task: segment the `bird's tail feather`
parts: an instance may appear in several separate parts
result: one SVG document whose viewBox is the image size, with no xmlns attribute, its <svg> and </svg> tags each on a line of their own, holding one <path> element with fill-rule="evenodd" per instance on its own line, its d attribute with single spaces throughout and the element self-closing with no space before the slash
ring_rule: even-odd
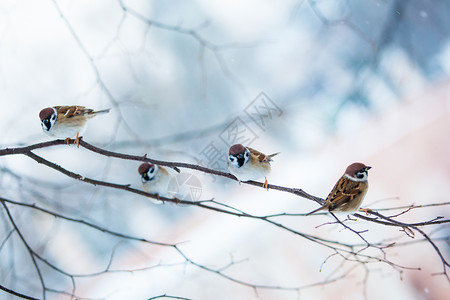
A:
<svg viewBox="0 0 450 300">
<path fill-rule="evenodd" d="M 93 111 L 92 114 L 98 114 L 107 113 L 111 110 L 109 109 L 103 109 L 105 110 Z"/>
<path fill-rule="evenodd" d="M 310 215 L 319 211 L 323 209 L 325 207 L 322 206 L 320 207 L 319 208 L 312 211 L 306 214 L 306 216 Z"/>
<path fill-rule="evenodd" d="M 272 162 L 272 158 L 280 153 L 281 152 L 276 152 L 278 153 L 271 154 L 267 156 L 270 162 L 271 160 Z"/>
</svg>

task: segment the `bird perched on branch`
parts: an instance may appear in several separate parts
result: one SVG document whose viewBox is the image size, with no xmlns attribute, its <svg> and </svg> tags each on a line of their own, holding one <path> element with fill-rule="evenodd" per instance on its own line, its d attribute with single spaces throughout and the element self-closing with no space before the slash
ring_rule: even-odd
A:
<svg viewBox="0 0 450 300">
<path fill-rule="evenodd" d="M 160 196 L 167 197 L 168 195 L 168 187 L 170 179 L 172 178 L 167 170 L 163 167 L 152 164 L 147 163 L 143 163 L 139 166 L 138 171 L 141 176 L 141 178 L 144 190 L 149 193 L 156 194 Z M 160 204 L 161 202 L 152 201 L 152 202 Z"/>
<path fill-rule="evenodd" d="M 242 181 L 257 180 L 263 177 L 265 178 L 265 183 L 264 181 L 263 187 L 268 188 L 267 174 L 270 172 L 271 168 L 270 161 L 271 163 L 273 157 L 279 153 L 266 155 L 256 150 L 249 147 L 245 147 L 240 144 L 236 144 L 231 146 L 229 150 L 229 155 L 228 159 L 227 166 L 229 170 L 240 182 Z"/>
<path fill-rule="evenodd" d="M 360 206 L 368 190 L 368 170 L 372 168 L 361 163 L 354 163 L 348 166 L 343 176 L 338 181 L 330 193 L 327 197 L 323 206 L 307 214 L 308 215 L 312 214 L 318 211 L 324 210 L 340 212 L 352 212 L 357 210 Z"/>
<path fill-rule="evenodd" d="M 108 109 L 97 111 L 80 106 L 55 106 L 53 107 L 49 107 L 41 110 L 39 114 L 43 131 L 50 135 L 60 138 L 66 138 L 67 143 L 70 138 L 75 138 L 75 142 L 79 147 L 79 138 L 86 128 L 88 119 L 92 118 L 99 114 L 110 112 L 110 109 Z"/>
</svg>

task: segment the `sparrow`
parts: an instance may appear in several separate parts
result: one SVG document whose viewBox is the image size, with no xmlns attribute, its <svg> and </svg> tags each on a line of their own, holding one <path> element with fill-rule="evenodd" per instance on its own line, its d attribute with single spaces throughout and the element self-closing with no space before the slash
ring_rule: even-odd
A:
<svg viewBox="0 0 450 300">
<path fill-rule="evenodd" d="M 360 206 L 368 190 L 368 170 L 372 168 L 361 163 L 354 163 L 348 166 L 343 176 L 338 181 L 327 197 L 322 207 L 319 208 L 307 214 L 308 215 L 312 214 L 318 211 L 324 210 L 340 212 L 352 212 L 357 210 Z"/>
<path fill-rule="evenodd" d="M 229 155 L 227 163 L 227 167 L 230 172 L 237 178 L 240 183 L 242 181 L 257 180 L 260 178 L 265 177 L 265 181 L 263 187 L 268 188 L 267 174 L 270 172 L 271 168 L 270 161 L 271 163 L 273 157 L 279 153 L 268 155 L 266 155 L 260 152 L 249 147 L 245 147 L 241 144 L 236 144 L 231 146 L 229 150 Z"/>
<path fill-rule="evenodd" d="M 163 167 L 152 164 L 147 163 L 143 163 L 139 166 L 138 171 L 141 176 L 142 183 L 144 190 L 148 193 L 156 194 L 164 197 L 168 197 L 168 187 L 170 179 L 172 178 L 167 170 Z M 156 203 L 160 204 L 161 202 L 152 201 Z"/>
<path fill-rule="evenodd" d="M 53 107 L 48 107 L 40 111 L 39 115 L 43 131 L 50 135 L 60 138 L 66 138 L 67 144 L 70 138 L 75 137 L 75 142 L 79 147 L 79 136 L 85 131 L 87 124 L 87 120 L 99 114 L 111 111 L 108 109 L 97 111 L 80 106 L 55 106 Z"/>
</svg>

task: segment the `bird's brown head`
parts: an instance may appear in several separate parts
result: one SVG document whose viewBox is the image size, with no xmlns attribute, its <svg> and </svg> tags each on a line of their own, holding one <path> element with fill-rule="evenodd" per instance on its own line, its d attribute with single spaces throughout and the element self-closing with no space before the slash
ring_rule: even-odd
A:
<svg viewBox="0 0 450 300">
<path fill-rule="evenodd" d="M 241 144 L 236 144 L 232 146 L 231 146 L 229 150 L 228 162 L 229 164 L 238 168 L 242 167 L 245 164 L 250 160 L 250 151 L 245 147 Z"/>
<path fill-rule="evenodd" d="M 154 165 L 147 163 L 143 163 L 139 166 L 138 171 L 138 172 L 141 176 L 144 173 L 148 172 L 148 170 L 153 166 L 154 168 Z"/>
<path fill-rule="evenodd" d="M 141 175 L 142 181 L 142 182 L 146 182 L 153 179 L 156 174 L 157 166 L 156 166 L 153 164 L 146 163 L 142 163 L 139 167 L 138 169 L 138 173 Z"/>
<path fill-rule="evenodd" d="M 57 114 L 55 109 L 51 107 L 47 107 L 47 108 L 41 110 L 39 114 L 39 117 L 41 121 L 41 125 L 44 131 L 50 131 L 56 121 L 57 117 Z"/>
<path fill-rule="evenodd" d="M 231 146 L 229 150 L 229 155 L 237 156 L 239 154 L 244 154 L 244 153 L 246 149 L 242 144 L 236 144 L 232 146 Z"/>
<path fill-rule="evenodd" d="M 41 121 L 46 120 L 44 119 L 49 119 L 55 112 L 53 108 L 49 107 L 46 108 L 41 110 L 39 114 L 39 117 Z"/>
<path fill-rule="evenodd" d="M 367 179 L 368 171 L 372 167 L 366 165 L 362 163 L 353 163 L 346 168 L 345 174 L 356 180 L 358 180 L 362 181 Z"/>
</svg>

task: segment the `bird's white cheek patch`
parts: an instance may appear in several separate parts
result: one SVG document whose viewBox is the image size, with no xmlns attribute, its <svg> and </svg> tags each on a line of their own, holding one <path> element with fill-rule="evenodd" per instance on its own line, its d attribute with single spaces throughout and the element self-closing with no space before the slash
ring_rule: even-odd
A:
<svg viewBox="0 0 450 300">
<path fill-rule="evenodd" d="M 360 178 L 352 177 L 347 174 L 344 175 L 347 179 L 358 182 L 363 182 L 367 181 L 367 176 L 365 176 L 362 178 Z"/>
</svg>

